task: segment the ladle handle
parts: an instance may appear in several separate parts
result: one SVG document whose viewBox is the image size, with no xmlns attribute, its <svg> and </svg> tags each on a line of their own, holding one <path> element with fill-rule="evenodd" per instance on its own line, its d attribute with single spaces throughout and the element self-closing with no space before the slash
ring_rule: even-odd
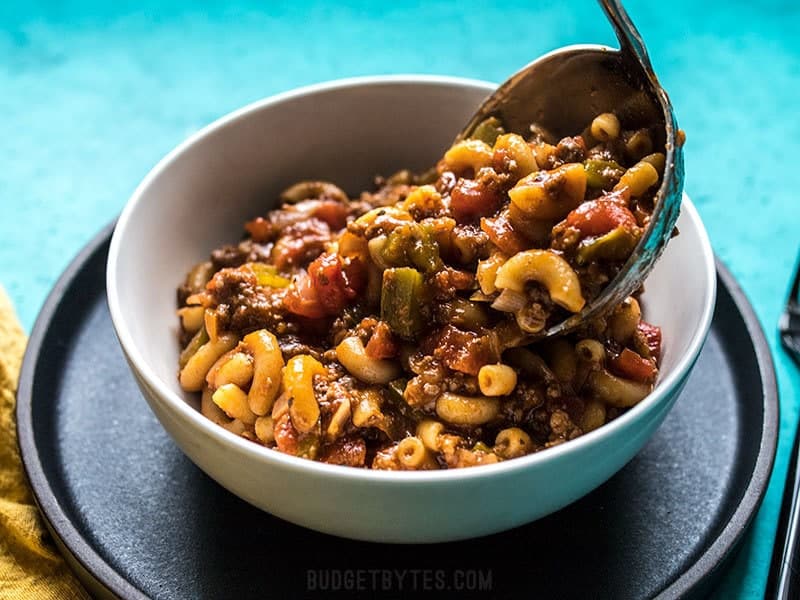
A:
<svg viewBox="0 0 800 600">
<path fill-rule="evenodd" d="M 622 51 L 634 56 L 649 76 L 653 76 L 654 71 L 642 37 L 623 6 L 619 0 L 598 0 L 607 17 L 611 22 L 621 46 Z"/>
</svg>

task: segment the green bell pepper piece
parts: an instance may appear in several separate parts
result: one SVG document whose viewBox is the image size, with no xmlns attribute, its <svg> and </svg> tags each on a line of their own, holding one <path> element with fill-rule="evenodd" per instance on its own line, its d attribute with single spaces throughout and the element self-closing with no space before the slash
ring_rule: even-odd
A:
<svg viewBox="0 0 800 600">
<path fill-rule="evenodd" d="M 481 140 L 491 146 L 493 146 L 497 138 L 505 132 L 500 120 L 495 117 L 488 117 L 476 126 L 469 138 Z"/>
<path fill-rule="evenodd" d="M 263 286 L 277 288 L 281 288 L 288 287 L 291 282 L 290 280 L 277 274 L 277 270 L 274 266 L 261 263 L 253 263 L 253 269 L 256 275 L 257 283 L 259 286 Z"/>
<path fill-rule="evenodd" d="M 623 227 L 618 227 L 600 237 L 584 240 L 578 247 L 576 258 L 577 264 L 582 265 L 598 260 L 624 260 L 629 256 L 638 241 L 638 237 L 634 233 Z"/>
<path fill-rule="evenodd" d="M 297 444 L 297 456 L 313 460 L 316 459 L 319 452 L 320 444 L 320 436 L 312 432 L 300 437 Z"/>
<path fill-rule="evenodd" d="M 493 452 L 493 450 L 485 443 L 481 441 L 477 441 L 479 442 L 476 442 L 472 450 L 475 451 L 483 452 L 488 454 Z"/>
<path fill-rule="evenodd" d="M 387 323 L 392 331 L 404 339 L 412 339 L 423 329 L 423 321 L 421 311 L 424 289 L 423 275 L 415 269 L 407 267 L 385 269 L 383 273 L 381 300 L 381 319 Z"/>
<path fill-rule="evenodd" d="M 404 401 L 404 392 L 407 385 L 407 379 L 403 378 L 399 378 L 389 382 L 388 387 L 389 392 L 395 401 Z"/>
<path fill-rule="evenodd" d="M 592 188 L 609 189 L 613 187 L 619 180 L 625 172 L 625 169 L 616 162 L 603 160 L 589 159 L 584 162 L 584 167 L 587 178 L 587 185 Z"/>
<path fill-rule="evenodd" d="M 200 347 L 209 341 L 209 337 L 204 325 L 193 337 L 180 354 L 179 359 L 179 365 L 182 370 L 194 354 L 198 351 Z"/>
<path fill-rule="evenodd" d="M 426 273 L 431 273 L 441 269 L 442 265 L 438 244 L 424 227 L 417 223 L 411 223 L 407 225 L 399 226 L 390 233 L 381 252 L 382 257 L 387 264 L 399 266 L 413 266 Z"/>
</svg>

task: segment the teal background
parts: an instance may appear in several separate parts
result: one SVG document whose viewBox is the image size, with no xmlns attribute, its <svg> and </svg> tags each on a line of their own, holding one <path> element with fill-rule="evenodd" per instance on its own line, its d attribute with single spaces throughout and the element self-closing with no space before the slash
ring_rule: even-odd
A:
<svg viewBox="0 0 800 600">
<path fill-rule="evenodd" d="M 138 182 L 161 157 L 190 134 L 228 111 L 260 98 L 302 85 L 348 76 L 393 73 L 445 74 L 500 81 L 539 54 L 562 45 L 582 42 L 615 43 L 609 27 L 593 2 L 439 2 L 228 2 L 39 0 L 0 3 L 0 281 L 8 290 L 28 331 L 54 280 L 82 245 L 118 213 Z M 800 222 L 795 178 L 800 147 L 800 121 L 797 114 L 800 80 L 800 4 L 788 1 L 743 2 L 731 0 L 630 1 L 626 3 L 648 44 L 656 70 L 674 102 L 680 125 L 687 131 L 686 186 L 708 228 L 715 251 L 732 270 L 753 303 L 773 349 L 781 395 L 781 441 L 773 479 L 756 522 L 716 598 L 759 598 L 763 595 L 790 446 L 797 417 L 798 375 L 776 341 L 776 326 L 797 251 Z"/>
</svg>

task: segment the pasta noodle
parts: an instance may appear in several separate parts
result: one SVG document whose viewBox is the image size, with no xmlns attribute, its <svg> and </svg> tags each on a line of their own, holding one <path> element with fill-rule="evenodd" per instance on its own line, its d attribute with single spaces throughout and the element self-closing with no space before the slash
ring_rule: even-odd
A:
<svg viewBox="0 0 800 600">
<path fill-rule="evenodd" d="M 442 423 L 434 420 L 423 420 L 418 424 L 416 432 L 418 437 L 422 440 L 426 448 L 434 452 L 439 451 L 440 447 L 439 437 L 445 429 Z"/>
<path fill-rule="evenodd" d="M 533 173 L 522 179 L 508 192 L 510 199 L 513 204 L 531 217 L 541 219 L 560 219 L 579 206 L 584 199 L 586 188 L 586 173 L 583 166 L 577 163 L 572 163 L 561 166 L 552 171 Z"/>
<path fill-rule="evenodd" d="M 367 356 L 366 351 L 360 339 L 356 337 L 349 337 L 342 341 L 336 348 L 336 355 L 338 360 L 349 372 L 360 380 L 367 383 L 380 384 L 388 383 L 400 375 L 400 369 L 396 362 L 371 358 Z"/>
<path fill-rule="evenodd" d="M 222 386 L 215 391 L 212 396 L 213 402 L 227 414 L 230 418 L 239 420 L 248 425 L 254 424 L 257 416 L 250 410 L 247 403 L 247 395 L 239 387 L 234 384 L 229 383 Z"/>
<path fill-rule="evenodd" d="M 531 148 L 525 140 L 520 136 L 516 134 L 503 134 L 498 137 L 494 144 L 494 156 L 500 155 L 501 160 L 513 161 L 513 164 L 509 165 L 514 178 L 520 179 L 538 170 L 538 166 L 535 157 Z"/>
<path fill-rule="evenodd" d="M 630 408 L 645 398 L 650 391 L 650 386 L 644 383 L 630 381 L 614 375 L 603 369 L 590 373 L 588 384 L 598 398 L 610 406 L 621 408 Z"/>
<path fill-rule="evenodd" d="M 498 269 L 494 284 L 499 289 L 511 289 L 518 292 L 524 291 L 527 283 L 531 281 L 536 281 L 542 284 L 548 291 L 553 301 L 572 312 L 579 312 L 586 302 L 581 293 L 580 282 L 575 271 L 563 258 L 548 250 L 529 250 L 515 254 Z"/>
<path fill-rule="evenodd" d="M 523 430 L 517 427 L 502 429 L 497 436 L 494 449 L 496 454 L 505 459 L 515 458 L 529 453 L 533 445 L 530 436 Z"/>
<path fill-rule="evenodd" d="M 619 136 L 621 127 L 618 118 L 612 113 L 602 113 L 593 120 L 590 127 L 590 132 L 593 137 L 600 141 L 604 142 L 617 139 Z"/>
<path fill-rule="evenodd" d="M 430 462 L 427 449 L 419 438 L 411 436 L 403 439 L 399 442 L 396 450 L 396 454 L 401 465 L 407 469 L 419 469 L 423 468 Z"/>
<path fill-rule="evenodd" d="M 283 371 L 283 386 L 291 398 L 289 409 L 293 426 L 302 433 L 307 433 L 316 425 L 320 415 L 320 408 L 313 389 L 313 379 L 315 375 L 324 375 L 326 372 L 322 364 L 312 357 L 307 355 L 298 355 L 289 360 Z"/>
<path fill-rule="evenodd" d="M 443 159 L 446 165 L 451 169 L 458 172 L 467 169 L 471 169 L 476 172 L 485 167 L 489 167 L 492 163 L 493 154 L 492 149 L 488 144 L 479 140 L 469 139 L 456 144 L 446 152 Z"/>
<path fill-rule="evenodd" d="M 480 370 L 478 374 L 478 382 L 482 394 L 486 396 L 502 396 L 510 394 L 515 388 L 517 381 L 516 371 L 507 365 L 499 364 L 495 365 L 484 365 Z"/>
<path fill-rule="evenodd" d="M 220 336 L 214 341 L 209 341 L 200 347 L 197 351 L 188 361 L 180 373 L 180 385 L 186 391 L 202 391 L 207 373 L 220 356 L 234 347 L 238 342 L 238 336 L 230 333 Z"/>
<path fill-rule="evenodd" d="M 245 337 L 243 341 L 253 354 L 253 376 L 251 385 L 248 395 L 248 403 L 251 410 L 258 415 L 265 415 L 269 412 L 278 393 L 284 361 L 276 337 L 271 333 L 262 329 L 249 334 Z"/>
<path fill-rule="evenodd" d="M 472 397 L 450 393 L 444 393 L 436 400 L 436 412 L 441 419 L 449 423 L 459 425 L 481 425 L 489 422 L 496 417 L 499 411 L 499 402 L 493 398 L 477 396 Z"/>
</svg>

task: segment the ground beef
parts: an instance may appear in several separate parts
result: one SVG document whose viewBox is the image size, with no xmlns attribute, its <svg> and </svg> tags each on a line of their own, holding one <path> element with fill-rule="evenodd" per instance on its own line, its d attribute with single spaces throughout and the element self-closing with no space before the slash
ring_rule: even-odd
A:
<svg viewBox="0 0 800 600">
<path fill-rule="evenodd" d="M 354 435 L 339 439 L 333 443 L 324 447 L 323 451 L 319 456 L 319 460 L 326 463 L 356 467 L 364 467 L 366 458 L 366 441 L 363 439 Z"/>
<path fill-rule="evenodd" d="M 501 416 L 505 419 L 517 426 L 526 425 L 530 423 L 532 412 L 536 409 L 542 406 L 545 400 L 545 395 L 543 386 L 522 380 L 518 383 L 512 394 L 501 403 Z"/>
<path fill-rule="evenodd" d="M 227 245 L 212 251 L 210 258 L 215 271 L 225 268 L 232 268 L 240 266 L 248 262 L 269 262 L 273 244 L 262 244 L 254 242 L 252 239 L 242 240 L 238 245 Z"/>
<path fill-rule="evenodd" d="M 451 234 L 449 247 L 445 249 L 446 258 L 451 261 L 464 265 L 470 264 L 479 259 L 486 258 L 488 254 L 489 236 L 476 225 L 472 224 L 465 225 L 456 225 L 453 229 Z"/>
<path fill-rule="evenodd" d="M 435 187 L 440 194 L 445 195 L 450 193 L 454 187 L 458 179 L 456 175 L 451 171 L 443 171 L 439 176 L 435 183 Z"/>
<path fill-rule="evenodd" d="M 561 164 L 581 162 L 585 159 L 586 151 L 585 142 L 581 136 L 565 137 L 557 144 L 554 156 Z"/>
<path fill-rule="evenodd" d="M 374 192 L 363 192 L 360 197 L 360 201 L 364 206 L 377 207 L 393 205 L 404 200 L 413 188 L 413 186 L 405 184 L 397 185 L 384 185 Z"/>
<path fill-rule="evenodd" d="M 435 273 L 428 281 L 433 298 L 439 302 L 445 302 L 454 298 L 460 292 L 474 289 L 476 286 L 475 274 L 447 267 L 442 270 Z"/>
<path fill-rule="evenodd" d="M 284 359 L 288 361 L 291 357 L 304 354 L 308 354 L 318 360 L 322 360 L 325 350 L 315 345 L 304 342 L 297 333 L 290 333 L 288 334 L 279 336 L 277 339 Z"/>
<path fill-rule="evenodd" d="M 285 317 L 282 300 L 284 289 L 263 287 L 257 285 L 255 274 L 250 269 L 228 268 L 220 271 L 214 275 L 207 289 L 222 330 L 231 330 L 244 334 L 264 327 L 279 336 L 289 331 Z"/>
<path fill-rule="evenodd" d="M 448 372 L 441 361 L 429 355 L 418 353 L 410 358 L 409 365 L 416 376 L 409 380 L 404 392 L 404 398 L 408 405 L 415 407 L 432 409 L 434 401 L 445 391 L 445 379 Z"/>
</svg>

